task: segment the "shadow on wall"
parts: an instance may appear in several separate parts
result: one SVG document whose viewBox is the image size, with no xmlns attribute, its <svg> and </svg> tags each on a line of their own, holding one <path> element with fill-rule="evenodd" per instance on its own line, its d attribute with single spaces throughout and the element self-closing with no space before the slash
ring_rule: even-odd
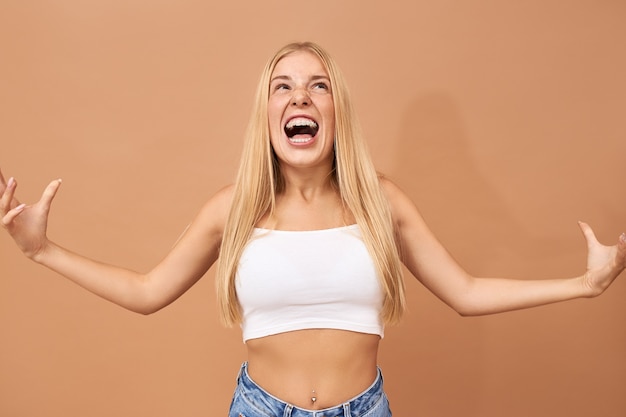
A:
<svg viewBox="0 0 626 417">
<path fill-rule="evenodd" d="M 557 258 L 571 251 L 572 242 L 562 236 L 538 236 L 525 229 L 507 205 L 513 204 L 524 204 L 524 200 L 535 199 L 530 193 L 534 192 L 533 188 L 542 188 L 542 183 L 519 190 L 520 199 L 513 202 L 507 202 L 504 195 L 490 183 L 488 175 L 501 175 L 489 167 L 479 168 L 472 151 L 461 113 L 453 99 L 444 93 L 429 93 L 417 97 L 406 111 L 397 143 L 398 147 L 395 169 L 388 175 L 400 185 L 418 206 L 427 223 L 442 243 L 465 268 L 476 275 L 498 275 L 505 274 L 512 277 L 520 277 L 529 261 L 542 262 Z M 479 138 L 479 146 L 489 147 L 489 141 L 499 138 Z M 528 152 L 541 152 L 540 148 Z M 534 169 L 524 165 L 522 169 Z"/>
<path fill-rule="evenodd" d="M 471 269 L 481 269 L 487 260 L 502 251 L 502 242 L 512 241 L 511 236 L 516 236 L 516 241 L 524 239 L 524 232 L 509 213 L 502 198 L 477 167 L 469 146 L 467 135 L 460 112 L 453 99 L 442 93 L 431 93 L 417 98 L 407 110 L 402 125 L 401 139 L 398 143 L 411 143 L 411 152 L 398 152 L 396 168 L 392 176 L 415 202 L 435 234 L 464 266 Z"/>
<path fill-rule="evenodd" d="M 433 93 L 420 96 L 407 108 L 396 141 L 398 148 L 395 169 L 385 174 L 397 183 L 416 203 L 429 226 L 444 245 L 466 270 L 476 275 L 490 276 L 499 275 L 520 276 L 524 274 L 515 265 L 524 265 L 532 253 L 536 244 L 510 213 L 503 198 L 476 165 L 459 109 L 452 98 L 442 93 Z M 408 293 L 409 312 L 399 327 L 389 329 L 387 340 L 383 345 L 381 361 L 388 375 L 390 398 L 396 400 L 394 410 L 401 415 L 418 411 L 425 415 L 435 410 L 441 415 L 455 415 L 462 409 L 468 415 L 477 415 L 489 408 L 490 350 L 485 344 L 485 333 L 488 329 L 483 318 L 463 319 L 417 284 L 407 272 L 406 277 Z M 413 399 L 413 408 L 404 408 L 409 399 Z M 541 246 L 555 246 L 542 241 Z"/>
<path fill-rule="evenodd" d="M 398 328 L 389 328 L 381 353 L 381 363 L 388 378 L 386 382 L 394 410 L 398 415 L 441 415 L 492 416 L 516 410 L 517 415 L 526 415 L 539 407 L 552 415 L 587 415 L 598 406 L 581 395 L 572 396 L 572 392 L 587 393 L 589 380 L 596 381 L 597 393 L 612 411 L 623 403 L 614 392 L 601 388 L 608 377 L 624 380 L 619 365 L 623 352 L 618 320 L 605 320 L 624 304 L 610 302 L 618 290 L 591 304 L 573 302 L 508 314 L 462 319 L 407 275 L 409 312 Z M 491 181 L 504 173 L 477 158 L 473 151 L 487 150 L 500 137 L 471 138 L 463 122 L 462 113 L 454 99 L 444 93 L 421 94 L 408 106 L 393 145 L 398 145 L 394 169 L 387 173 L 415 201 L 429 226 L 442 243 L 467 271 L 477 276 L 502 276 L 525 279 L 577 274 L 584 266 L 584 239 L 571 230 L 543 233 L 541 228 L 575 212 L 594 214 L 601 221 L 619 225 L 619 214 L 606 207 L 597 208 L 595 201 L 563 211 L 577 196 L 550 189 L 555 184 L 568 184 L 578 167 L 567 165 L 560 158 L 561 150 L 555 141 L 521 151 L 513 159 L 507 156 L 517 174 L 529 172 L 527 183 L 502 189 L 504 181 Z M 554 165 L 539 167 L 527 166 L 537 152 L 546 152 L 546 158 L 554 158 Z M 550 181 L 552 175 L 564 176 L 562 181 Z M 538 197 L 543 210 L 535 210 Z M 579 357 L 593 358 L 581 363 Z"/>
</svg>

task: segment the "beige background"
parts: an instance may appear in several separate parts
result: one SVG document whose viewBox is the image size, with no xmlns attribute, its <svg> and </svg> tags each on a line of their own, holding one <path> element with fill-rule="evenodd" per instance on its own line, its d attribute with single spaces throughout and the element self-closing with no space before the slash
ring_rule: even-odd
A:
<svg viewBox="0 0 626 417">
<path fill-rule="evenodd" d="M 0 167 L 19 181 L 21 199 L 32 202 L 51 178 L 65 179 L 53 209 L 49 235 L 61 244 L 95 258 L 144 271 L 160 259 L 208 196 L 233 179 L 256 82 L 265 61 L 278 47 L 292 40 L 315 40 L 329 49 L 345 70 L 378 168 L 401 184 L 419 205 L 431 227 L 459 261 L 473 274 L 536 278 L 576 275 L 584 270 L 585 245 L 575 221 L 588 220 L 601 240 L 612 242 L 626 227 L 625 159 L 626 61 L 626 3 L 619 0 L 497 2 L 410 1 L 217 2 L 193 0 L 37 1 L 0 0 Z M 23 258 L 4 233 L 0 237 L 0 415 L 9 417 L 54 416 L 225 416 L 237 369 L 245 354 L 238 329 L 223 329 L 217 322 L 212 271 L 177 302 L 153 316 L 141 317 L 101 300 Z M 380 358 L 394 415 L 407 417 L 626 416 L 626 276 L 599 299 L 577 301 L 491 317 L 460 318 L 408 276 L 410 311 L 402 325 L 387 330 Z"/>
</svg>

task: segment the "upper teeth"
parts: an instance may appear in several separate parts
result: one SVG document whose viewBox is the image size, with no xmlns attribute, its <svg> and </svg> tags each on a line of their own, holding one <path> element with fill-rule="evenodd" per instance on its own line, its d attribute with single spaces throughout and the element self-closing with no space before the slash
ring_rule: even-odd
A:
<svg viewBox="0 0 626 417">
<path fill-rule="evenodd" d="M 292 119 L 287 123 L 286 128 L 292 128 L 296 126 L 306 126 L 313 127 L 313 128 L 317 127 L 317 123 L 314 121 L 308 118 L 302 117 L 297 117 L 293 119 Z"/>
</svg>

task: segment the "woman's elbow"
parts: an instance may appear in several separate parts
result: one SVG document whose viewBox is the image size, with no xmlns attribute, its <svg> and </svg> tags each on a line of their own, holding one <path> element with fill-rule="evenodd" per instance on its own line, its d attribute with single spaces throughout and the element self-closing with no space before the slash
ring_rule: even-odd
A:
<svg viewBox="0 0 626 417">
<path fill-rule="evenodd" d="M 137 308 L 131 309 L 131 311 L 146 316 L 151 315 L 161 310 L 164 307 L 158 306 L 154 306 L 148 305 L 150 306 L 142 306 Z"/>
<path fill-rule="evenodd" d="M 479 316 L 485 314 L 480 302 L 472 295 L 474 294 L 471 290 L 472 286 L 470 285 L 465 291 L 460 292 L 446 302 L 460 317 L 470 317 Z"/>
<path fill-rule="evenodd" d="M 171 303 L 171 301 L 158 298 L 147 297 L 147 298 L 137 303 L 128 309 L 139 314 L 147 316 L 155 313 L 161 310 L 167 306 Z"/>
<path fill-rule="evenodd" d="M 156 313 L 171 303 L 169 301 L 151 287 L 149 278 L 142 282 L 142 284 L 127 301 L 122 307 L 126 308 L 126 309 L 135 313 L 147 316 Z"/>
<path fill-rule="evenodd" d="M 450 307 L 461 317 L 470 317 L 479 315 L 481 314 L 477 313 L 475 309 L 468 305 L 468 303 L 460 302 L 458 302 L 453 304 L 449 304 Z"/>
</svg>

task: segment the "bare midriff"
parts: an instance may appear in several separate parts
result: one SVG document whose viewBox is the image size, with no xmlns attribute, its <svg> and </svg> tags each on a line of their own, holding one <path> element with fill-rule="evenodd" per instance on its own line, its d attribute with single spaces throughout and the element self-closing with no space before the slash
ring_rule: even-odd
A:
<svg viewBox="0 0 626 417">
<path fill-rule="evenodd" d="M 314 329 L 288 332 L 247 341 L 248 359 L 248 371 L 251 378 L 266 391 L 285 402 L 301 408 L 314 410 L 327 408 L 342 404 L 366 390 L 375 381 L 377 374 L 377 354 L 380 337 L 377 335 L 330 329 Z"/>
</svg>

